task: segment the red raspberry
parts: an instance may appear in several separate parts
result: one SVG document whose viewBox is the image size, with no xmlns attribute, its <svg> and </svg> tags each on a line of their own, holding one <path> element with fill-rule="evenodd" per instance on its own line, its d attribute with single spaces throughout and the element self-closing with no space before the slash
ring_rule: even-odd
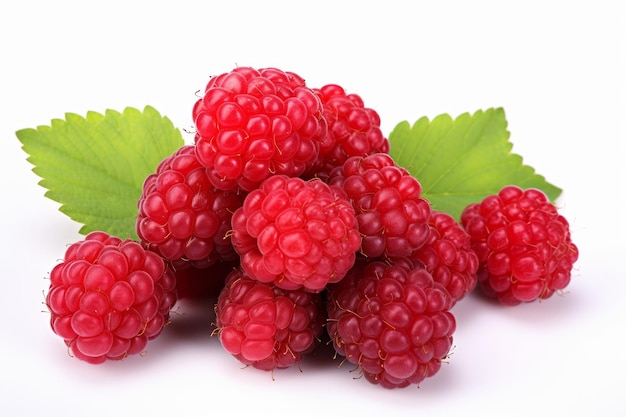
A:
<svg viewBox="0 0 626 417">
<path fill-rule="evenodd" d="M 354 206 L 362 239 L 361 253 L 368 258 L 387 257 L 404 257 L 423 246 L 428 239 L 429 233 L 428 221 L 431 211 L 430 203 L 421 196 L 421 184 L 405 169 L 396 165 L 391 156 L 385 153 L 377 153 L 363 157 L 349 157 L 342 167 L 335 168 L 331 173 L 328 182 L 343 189 Z"/>
<path fill-rule="evenodd" d="M 453 300 L 445 288 L 434 280 L 429 272 L 416 262 L 408 258 L 397 258 L 390 262 L 360 259 L 341 282 L 329 286 L 327 308 L 328 321 L 327 329 L 336 352 L 350 362 L 359 366 L 367 381 L 388 388 L 403 388 L 413 384 L 418 384 L 426 378 L 435 375 L 441 367 L 441 362 L 447 358 L 452 344 L 456 321 L 450 310 Z"/>
<path fill-rule="evenodd" d="M 444 285 L 452 297 L 455 303 L 463 298 L 475 288 L 477 281 L 478 257 L 472 248 L 469 236 L 457 221 L 448 213 L 433 210 L 429 221 L 430 231 L 430 237 L 424 246 L 413 253 L 411 257 L 421 262 L 432 275 L 434 280 Z"/>
<path fill-rule="evenodd" d="M 249 277 L 240 269 L 230 273 L 216 305 L 216 324 L 220 341 L 225 350 L 243 363 L 258 369 L 269 371 L 276 369 L 289 367 L 299 362 L 304 356 L 313 351 L 318 343 L 318 337 L 322 332 L 325 319 L 325 312 L 321 302 L 321 294 L 306 292 L 302 290 L 283 290 L 271 284 L 263 283 Z"/>
<path fill-rule="evenodd" d="M 239 266 L 239 259 L 231 261 L 218 261 L 206 267 L 196 267 L 190 264 L 186 264 L 181 267 L 173 268 L 176 278 L 176 289 L 179 300 L 198 300 L 216 298 L 224 286 L 226 277 L 231 271 Z"/>
<path fill-rule="evenodd" d="M 51 327 L 56 334 L 63 338 L 75 357 L 93 364 L 102 363 L 108 359 L 118 360 L 143 351 L 148 341 L 158 336 L 169 319 L 169 313 L 176 301 L 174 274 L 157 254 L 144 249 L 138 242 L 129 239 L 123 240 L 103 232 L 91 232 L 83 240 L 69 246 L 62 262 L 55 266 L 50 274 L 50 287 L 45 301 L 51 313 Z"/>
<path fill-rule="evenodd" d="M 189 261 L 199 268 L 207 266 L 218 260 L 228 260 L 237 259 L 237 255 L 232 246 L 229 236 L 231 213 L 242 205 L 243 195 L 235 191 L 218 190 L 211 183 L 205 167 L 201 165 L 196 156 L 194 145 L 187 145 L 180 148 L 161 162 L 155 173 L 146 178 L 138 204 L 139 211 L 136 223 L 136 231 L 144 246 L 173 262 L 178 267 Z"/>
<path fill-rule="evenodd" d="M 542 191 L 535 189 L 522 189 L 516 186 L 505 186 L 496 194 L 485 197 L 481 202 L 472 204 L 465 208 L 461 216 L 461 223 L 471 237 L 472 245 L 479 259 L 478 279 L 480 286 L 488 296 L 497 298 L 504 305 L 513 305 L 551 297 L 555 291 L 564 289 L 570 283 L 572 267 L 578 258 L 578 248 L 572 243 L 568 222 L 557 210 Z"/>
<path fill-rule="evenodd" d="M 233 214 L 232 221 L 233 232 L 232 237 L 233 246 L 241 257 L 241 265 L 249 276 L 263 282 L 273 282 L 282 289 L 303 289 L 314 292 L 322 291 L 328 283 L 339 281 L 353 265 L 360 245 L 360 239 L 354 209 L 341 190 L 330 186 L 318 179 L 306 181 L 300 178 L 275 175 L 263 181 L 259 188 L 249 193 L 240 209 Z"/>
<path fill-rule="evenodd" d="M 196 142 L 200 161 L 210 169 L 210 178 L 215 186 L 222 189 L 232 189 L 237 185 L 248 192 L 255 189 L 260 182 L 272 174 L 281 174 L 298 177 L 316 161 L 319 151 L 319 142 L 326 135 L 327 127 L 319 98 L 299 75 L 274 68 L 255 69 L 247 67 L 241 67 L 213 78 L 207 84 L 204 96 L 196 102 L 192 112 L 197 131 Z"/>
<path fill-rule="evenodd" d="M 383 134 L 380 127 L 380 118 L 377 112 L 371 108 L 365 107 L 362 98 L 356 94 L 348 94 L 341 86 L 334 84 L 329 84 L 313 90 L 319 95 L 323 105 L 323 112 L 328 125 L 328 132 L 320 144 L 320 154 L 315 164 L 308 172 L 309 177 L 317 176 L 325 180 L 332 169 L 342 165 L 349 156 L 363 156 L 380 152 L 389 153 L 389 141 Z"/>
</svg>

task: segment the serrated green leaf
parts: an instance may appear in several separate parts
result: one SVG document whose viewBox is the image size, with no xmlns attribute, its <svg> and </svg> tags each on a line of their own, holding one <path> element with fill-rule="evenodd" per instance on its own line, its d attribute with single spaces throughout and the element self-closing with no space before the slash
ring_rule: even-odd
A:
<svg viewBox="0 0 626 417">
<path fill-rule="evenodd" d="M 496 193 L 505 185 L 514 184 L 524 188 L 539 188 L 554 202 L 563 191 L 558 187 L 548 182 L 531 167 L 524 164 L 521 156 L 511 152 L 513 146 L 509 139 L 505 114 L 503 108 L 493 108 L 471 114 L 465 113 L 454 119 L 445 113 L 436 117 L 432 121 L 425 117 L 418 119 L 412 126 L 406 121 L 398 123 L 389 136 L 390 144 L 390 153 L 398 165 L 405 167 L 419 180 L 423 188 L 423 196 L 430 201 L 434 209 L 450 213 L 458 220 L 463 209 L 469 204 L 480 201 L 487 195 Z"/>
<path fill-rule="evenodd" d="M 103 114 L 90 111 L 85 117 L 72 113 L 65 113 L 65 119 L 53 119 L 50 125 L 23 129 L 16 132 L 33 170 L 42 180 L 38 183 L 47 190 L 45 196 L 61 204 L 59 210 L 83 225 L 79 233 L 86 234 L 95 230 L 102 230 L 121 237 L 137 238 L 135 227 L 138 210 L 137 205 L 145 178 L 156 170 L 158 164 L 183 144 L 182 136 L 169 119 L 159 114 L 156 109 L 146 105 L 143 111 L 129 107 L 120 112 L 108 110 Z"/>
</svg>

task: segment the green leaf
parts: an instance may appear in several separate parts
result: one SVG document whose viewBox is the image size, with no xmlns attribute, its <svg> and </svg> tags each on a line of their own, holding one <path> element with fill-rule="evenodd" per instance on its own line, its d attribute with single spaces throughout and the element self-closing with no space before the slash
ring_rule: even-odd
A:
<svg viewBox="0 0 626 417">
<path fill-rule="evenodd" d="M 531 167 L 523 164 L 522 157 L 511 152 L 512 145 L 503 108 L 493 108 L 471 114 L 465 113 L 454 119 L 445 113 L 431 120 L 423 116 L 412 125 L 405 121 L 398 124 L 389 135 L 390 145 L 390 153 L 398 165 L 405 167 L 419 180 L 423 188 L 423 196 L 430 201 L 434 209 L 450 213 L 458 220 L 462 211 L 468 204 L 482 200 L 487 195 L 497 193 L 503 186 L 511 184 L 526 188 L 537 188 L 545 192 L 551 201 L 555 201 L 561 193 L 561 188 L 549 183 Z"/>
<path fill-rule="evenodd" d="M 101 230 L 122 237 L 131 237 L 136 239 L 135 224 L 138 212 L 137 203 L 141 195 L 143 183 L 147 176 L 155 171 L 160 162 L 183 144 L 181 132 L 173 126 L 170 120 L 162 116 L 152 107 L 146 106 L 143 111 L 128 107 L 121 113 L 109 109 L 103 114 L 89 111 L 85 117 L 66 112 L 65 120 L 57 119 L 52 120 L 50 126 L 41 126 L 19 130 L 16 134 L 28 156 L 27 160 L 33 165 L 33 172 L 43 179 L 38 183 L 47 190 L 45 196 L 61 204 L 59 210 L 83 225 L 79 233 L 86 234 L 95 230 Z"/>
</svg>

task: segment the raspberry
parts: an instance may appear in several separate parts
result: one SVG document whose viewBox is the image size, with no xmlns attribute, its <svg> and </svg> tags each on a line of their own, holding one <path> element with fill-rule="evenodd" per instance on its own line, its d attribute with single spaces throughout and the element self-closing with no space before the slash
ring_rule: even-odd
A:
<svg viewBox="0 0 626 417">
<path fill-rule="evenodd" d="M 265 180 L 258 188 L 247 195 L 242 206 L 232 216 L 232 244 L 241 257 L 241 266 L 249 276 L 263 282 L 272 282 L 284 290 L 301 288 L 314 292 L 322 291 L 328 283 L 339 281 L 353 265 L 360 245 L 360 239 L 354 209 L 341 190 L 316 179 L 306 181 L 300 178 L 275 175 Z"/>
<path fill-rule="evenodd" d="M 202 268 L 187 264 L 177 268 L 173 268 L 176 278 L 176 289 L 179 300 L 195 300 L 217 298 L 224 285 L 226 277 L 232 270 L 239 266 L 239 260 L 234 261 L 219 261 Z"/>
<path fill-rule="evenodd" d="M 481 202 L 472 204 L 466 207 L 461 216 L 461 223 L 470 236 L 473 248 L 479 258 L 478 283 L 485 294 L 498 299 L 502 304 L 511 306 L 551 297 L 555 291 L 563 290 L 570 283 L 572 267 L 578 258 L 578 249 L 572 241 L 568 222 L 557 210 L 544 193 L 537 189 L 524 189 L 512 185 L 503 187 L 498 193 L 485 197 Z"/>
<path fill-rule="evenodd" d="M 431 211 L 430 203 L 421 196 L 421 184 L 403 168 L 396 165 L 391 156 L 385 153 L 377 153 L 363 157 L 349 157 L 342 166 L 331 171 L 328 183 L 343 188 L 355 209 L 362 240 L 361 253 L 368 258 L 387 257 L 404 257 L 423 246 L 428 239 L 429 233 L 428 221 Z"/>
<path fill-rule="evenodd" d="M 325 320 L 325 312 L 321 302 L 321 294 L 308 292 L 301 290 L 283 290 L 272 284 L 260 282 L 247 276 L 242 269 L 231 271 L 226 280 L 225 286 L 220 294 L 216 306 L 216 324 L 220 341 L 225 350 L 244 364 L 266 371 L 289 367 L 297 363 L 306 355 L 312 352 L 318 343 L 318 337 L 323 331 L 323 324 Z"/>
<path fill-rule="evenodd" d="M 194 145 L 185 145 L 163 160 L 157 168 L 155 173 L 145 179 L 142 192 L 138 204 L 139 211 L 136 223 L 136 231 L 143 245 L 178 266 L 189 261 L 197 267 L 205 267 L 219 260 L 230 260 L 238 258 L 228 235 L 232 212 L 242 205 L 243 196 L 236 191 L 226 191 L 215 188 L 210 181 L 205 167 L 201 165 L 196 156 Z"/>
<path fill-rule="evenodd" d="M 429 239 L 424 246 L 413 253 L 411 257 L 421 262 L 432 275 L 434 280 L 444 285 L 452 297 L 455 303 L 463 298 L 475 288 L 477 281 L 478 257 L 472 248 L 469 236 L 457 221 L 448 213 L 433 210 L 429 221 L 430 233 Z"/>
<path fill-rule="evenodd" d="M 319 98 L 299 75 L 274 68 L 255 69 L 248 67 L 240 67 L 211 79 L 207 84 L 204 95 L 194 106 L 192 113 L 197 132 L 196 141 L 198 156 L 201 162 L 210 169 L 210 178 L 215 186 L 222 189 L 232 189 L 237 186 L 247 191 L 255 190 L 261 181 L 273 174 L 282 174 L 295 177 L 300 175 L 314 163 L 319 153 L 319 143 L 326 133 L 327 127 Z"/>
<path fill-rule="evenodd" d="M 139 242 L 128 239 L 124 240 L 101 231 L 89 233 L 84 239 L 69 246 L 62 262 L 55 266 L 50 274 L 50 288 L 45 300 L 51 315 L 51 326 L 54 333 L 63 338 L 75 357 L 93 364 L 101 363 L 107 360 L 120 360 L 130 355 L 142 352 L 148 341 L 157 337 L 169 319 L 169 313 L 176 301 L 174 274 L 157 254 L 144 249 Z"/>
<path fill-rule="evenodd" d="M 328 125 L 328 131 L 320 145 L 320 153 L 317 161 L 309 171 L 308 175 L 326 179 L 332 169 L 342 165 L 349 156 L 364 156 L 374 153 L 382 152 L 387 153 L 389 149 L 389 141 L 383 134 L 380 127 L 380 118 L 377 112 L 371 108 L 365 107 L 362 98 L 356 94 L 347 94 L 343 87 L 335 84 L 330 84 L 314 89 L 321 99 L 323 107 L 323 113 Z"/>
<path fill-rule="evenodd" d="M 448 355 L 452 344 L 456 321 L 450 310 L 453 300 L 445 288 L 434 280 L 430 273 L 418 263 L 408 258 L 397 258 L 392 261 L 366 260 L 361 258 L 343 280 L 328 287 L 327 315 L 328 319 L 327 329 L 336 352 L 350 362 L 359 366 L 365 378 L 370 382 L 391 389 L 417 385 L 426 378 L 435 375 Z"/>
</svg>

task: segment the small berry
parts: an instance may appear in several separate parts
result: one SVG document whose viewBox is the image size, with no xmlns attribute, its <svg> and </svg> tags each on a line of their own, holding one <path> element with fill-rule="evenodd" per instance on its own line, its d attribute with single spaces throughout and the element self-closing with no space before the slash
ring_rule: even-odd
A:
<svg viewBox="0 0 626 417">
<path fill-rule="evenodd" d="M 145 179 L 138 205 L 139 212 L 136 222 L 136 231 L 143 245 L 179 267 L 185 263 L 191 262 L 196 267 L 203 268 L 219 260 L 231 260 L 238 258 L 232 246 L 228 233 L 231 228 L 230 222 L 233 211 L 242 205 L 243 195 L 235 191 L 226 191 L 215 188 L 210 181 L 205 167 L 200 164 L 196 156 L 194 145 L 184 145 L 161 162 L 154 173 Z"/>
<path fill-rule="evenodd" d="M 513 305 L 549 298 L 557 291 L 564 289 L 570 283 L 572 266 L 578 258 L 578 248 L 572 241 L 568 221 L 558 213 L 555 205 L 549 201 L 545 193 L 537 189 L 523 189 L 513 185 L 503 187 L 498 193 L 485 197 L 481 202 L 472 204 L 465 208 L 461 216 L 461 223 L 471 238 L 472 246 L 479 259 L 478 281 L 480 286 L 486 295 L 496 298 L 504 305 Z"/>
<path fill-rule="evenodd" d="M 321 303 L 321 294 L 306 292 L 302 290 L 283 290 L 270 283 L 263 283 L 246 275 L 241 269 L 231 271 L 226 280 L 225 286 L 219 296 L 216 306 L 216 324 L 220 341 L 225 350 L 244 364 L 266 371 L 289 367 L 297 363 L 306 355 L 312 352 L 318 344 L 318 337 L 323 331 L 325 312 Z"/>
<path fill-rule="evenodd" d="M 368 258 L 393 257 L 406 257 L 424 245 L 428 239 L 430 230 L 428 224 L 431 212 L 430 203 L 421 196 L 421 184 L 405 169 L 396 165 L 391 156 L 385 153 L 377 153 L 362 157 L 351 157 L 340 167 L 334 169 L 330 174 L 328 183 L 343 188 L 355 209 L 362 240 L 361 253 Z"/>
<path fill-rule="evenodd" d="M 398 258 L 388 262 L 359 259 L 352 270 L 339 283 L 330 285 L 327 291 L 327 329 L 336 352 L 350 362 L 359 366 L 365 378 L 370 382 L 391 389 L 417 385 L 427 377 L 431 377 L 439 371 L 442 361 L 448 357 L 456 327 L 456 319 L 450 311 L 453 301 L 450 295 L 442 285 L 434 281 L 430 273 L 418 263 L 408 258 Z"/>
<path fill-rule="evenodd" d="M 326 134 L 327 126 L 319 98 L 299 75 L 274 68 L 255 69 L 247 67 L 239 67 L 213 78 L 208 82 L 203 97 L 196 102 L 192 114 L 197 131 L 196 142 L 199 160 L 209 169 L 211 182 L 220 189 L 233 189 L 237 187 L 247 191 L 257 188 L 261 181 L 273 174 L 282 174 L 295 177 L 304 173 L 317 159 L 319 152 L 319 143 Z"/>
<path fill-rule="evenodd" d="M 328 283 L 339 281 L 352 266 L 360 245 L 360 239 L 354 209 L 341 190 L 316 179 L 306 181 L 300 178 L 275 175 L 265 180 L 258 188 L 247 195 L 241 208 L 234 212 L 232 219 L 232 244 L 241 257 L 241 266 L 249 276 L 263 282 L 272 282 L 282 289 L 303 289 L 319 293 Z"/>
<path fill-rule="evenodd" d="M 433 210 L 429 221 L 430 233 L 429 239 L 424 246 L 417 250 L 410 256 L 414 259 L 419 260 L 432 275 L 435 281 L 444 285 L 452 297 L 455 303 L 463 298 L 475 288 L 477 281 L 478 257 L 472 248 L 469 236 L 458 222 L 448 213 Z"/>
<path fill-rule="evenodd" d="M 309 176 L 316 176 L 325 180 L 332 169 L 342 165 L 349 156 L 364 156 L 374 153 L 382 152 L 387 153 L 389 149 L 389 141 L 383 134 L 380 127 L 380 117 L 375 110 L 364 106 L 362 98 L 356 94 L 348 94 L 341 85 L 329 84 L 313 90 L 320 96 L 323 107 L 323 113 L 328 125 L 328 132 L 320 143 L 320 151 L 318 159 L 312 168 L 308 171 Z"/>
<path fill-rule="evenodd" d="M 169 313 L 176 301 L 174 273 L 158 255 L 145 249 L 137 242 L 129 239 L 123 240 L 103 232 L 92 232 L 82 240 L 69 246 L 62 262 L 56 265 L 50 273 L 50 288 L 45 300 L 51 315 L 51 326 L 54 333 L 62 337 L 74 356 L 89 363 L 95 364 L 110 360 L 118 360 L 143 351 L 148 341 L 157 337 L 169 320 Z"/>
</svg>

